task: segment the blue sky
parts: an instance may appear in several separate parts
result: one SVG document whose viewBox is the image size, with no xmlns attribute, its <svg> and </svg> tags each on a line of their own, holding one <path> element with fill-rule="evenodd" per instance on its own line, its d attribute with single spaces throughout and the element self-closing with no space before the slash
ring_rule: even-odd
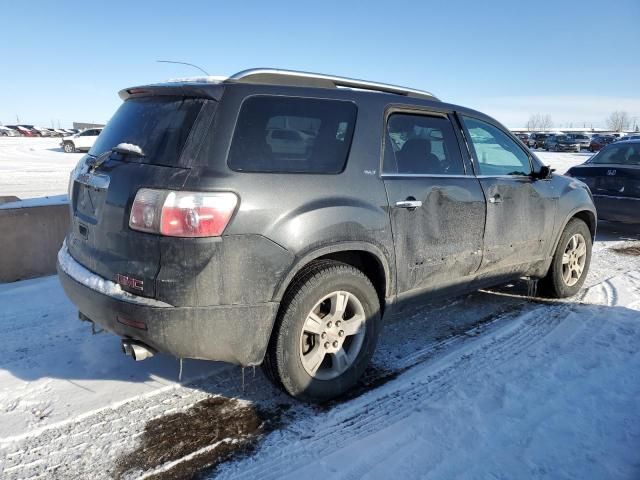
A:
<svg viewBox="0 0 640 480">
<path fill-rule="evenodd" d="M 444 100 L 483 110 L 510 126 L 522 126 L 532 113 L 550 113 L 556 125 L 584 122 L 603 125 L 608 113 L 619 108 L 640 119 L 640 0 L 622 0 L 614 2 L 568 1 L 561 2 L 443 1 L 334 2 L 276 1 L 196 2 L 46 1 L 3 2 L 0 17 L 2 45 L 0 56 L 0 120 L 6 124 L 17 121 L 50 126 L 52 121 L 68 127 L 72 121 L 107 121 L 120 103 L 116 92 L 124 87 L 201 73 L 189 67 L 156 63 L 157 58 L 194 62 L 212 74 L 228 75 L 250 67 L 266 66 L 321 72 L 398 84 L 432 91 Z"/>
</svg>

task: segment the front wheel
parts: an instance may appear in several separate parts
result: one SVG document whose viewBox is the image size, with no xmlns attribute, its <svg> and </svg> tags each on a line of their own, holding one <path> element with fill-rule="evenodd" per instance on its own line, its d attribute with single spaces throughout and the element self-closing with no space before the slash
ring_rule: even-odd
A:
<svg viewBox="0 0 640 480">
<path fill-rule="evenodd" d="M 318 262 L 306 270 L 294 283 L 285 296 L 263 365 L 266 375 L 287 393 L 298 399 L 314 402 L 323 402 L 343 394 L 356 384 L 367 366 L 374 351 L 381 325 L 380 306 L 376 291 L 368 278 L 359 270 L 347 264 L 329 260 Z"/>
<path fill-rule="evenodd" d="M 558 244 L 549 270 L 546 276 L 542 281 L 543 292 L 554 298 L 565 298 L 575 295 L 583 285 L 587 275 L 592 253 L 592 240 L 591 233 L 585 222 L 577 218 L 572 218 L 565 228 Z"/>
<path fill-rule="evenodd" d="M 72 153 L 76 151 L 74 144 L 71 142 L 65 142 L 63 146 L 64 151 L 67 153 Z"/>
</svg>

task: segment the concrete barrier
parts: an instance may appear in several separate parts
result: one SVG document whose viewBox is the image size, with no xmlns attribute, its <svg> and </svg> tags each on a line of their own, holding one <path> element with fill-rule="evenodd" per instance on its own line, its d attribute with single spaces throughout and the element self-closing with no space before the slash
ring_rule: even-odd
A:
<svg viewBox="0 0 640 480">
<path fill-rule="evenodd" d="M 32 201 L 12 202 L 0 206 L 0 282 L 10 282 L 42 276 L 55 274 L 57 253 L 69 228 L 69 208 L 66 202 L 66 195 L 39 202 Z"/>
</svg>

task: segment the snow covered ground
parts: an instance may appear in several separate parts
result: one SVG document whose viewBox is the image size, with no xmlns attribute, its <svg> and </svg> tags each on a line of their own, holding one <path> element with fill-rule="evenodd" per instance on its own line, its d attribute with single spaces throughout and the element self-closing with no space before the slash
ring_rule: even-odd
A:
<svg viewBox="0 0 640 480">
<path fill-rule="evenodd" d="M 55 195 L 66 194 L 67 190 L 69 174 L 83 154 L 79 153 L 68 154 L 63 152 L 59 145 L 61 139 L 55 138 L 0 137 L 0 196 L 12 195 L 23 199 Z M 545 163 L 549 164 L 560 173 L 564 173 L 572 166 L 582 163 L 592 155 L 588 152 L 580 153 L 565 153 L 545 152 L 541 150 L 535 152 Z"/>
<path fill-rule="evenodd" d="M 585 288 L 578 297 L 566 302 L 533 301 L 521 295 L 527 290 L 520 284 L 427 305 L 388 320 L 371 368 L 361 386 L 350 397 L 321 408 L 301 405 L 276 391 L 259 372 L 211 362 L 185 361 L 185 379 L 177 383 L 177 360 L 160 355 L 139 364 L 121 355 L 118 338 L 107 334 L 91 335 L 91 327 L 77 319 L 75 310 L 63 294 L 56 276 L 0 285 L 0 467 L 4 478 L 187 478 L 207 465 L 204 476 L 227 478 L 457 478 L 640 478 L 640 255 L 640 231 L 603 224 L 594 251 L 594 262 Z"/>
<path fill-rule="evenodd" d="M 74 168 L 78 161 L 82 157 L 81 153 L 65 154 L 60 147 L 60 138 L 0 137 L 0 196 L 16 196 L 22 199 L 52 195 L 66 194 L 70 170 Z"/>
</svg>

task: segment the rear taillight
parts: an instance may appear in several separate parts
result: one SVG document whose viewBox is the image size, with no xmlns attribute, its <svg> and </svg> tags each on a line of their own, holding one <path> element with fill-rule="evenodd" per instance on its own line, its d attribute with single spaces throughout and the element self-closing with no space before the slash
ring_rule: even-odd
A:
<svg viewBox="0 0 640 480">
<path fill-rule="evenodd" d="M 238 202 L 238 197 L 232 192 L 194 192 L 172 191 L 142 188 L 137 192 L 130 214 L 129 225 L 132 229 L 145 232 L 177 237 L 207 237 L 220 236 L 226 227 L 234 212 Z"/>
</svg>

